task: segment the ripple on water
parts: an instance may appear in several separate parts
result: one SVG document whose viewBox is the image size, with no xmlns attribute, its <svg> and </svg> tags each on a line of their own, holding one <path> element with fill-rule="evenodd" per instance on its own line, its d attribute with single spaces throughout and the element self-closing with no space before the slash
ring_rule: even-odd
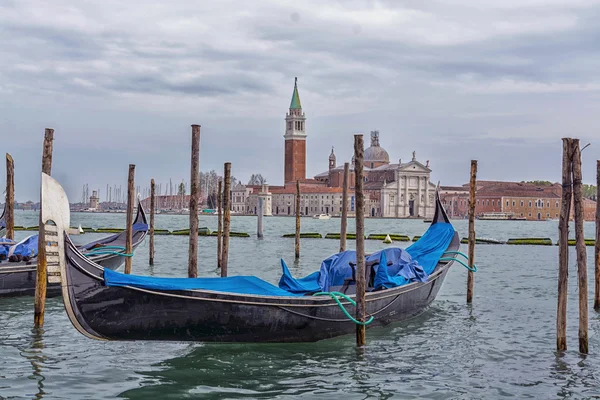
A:
<svg viewBox="0 0 600 400">
<path fill-rule="evenodd" d="M 368 330 L 368 346 L 362 352 L 354 348 L 352 335 L 311 344 L 248 344 L 230 345 L 140 342 L 98 342 L 87 339 L 73 329 L 64 312 L 61 299 L 50 299 L 47 304 L 46 323 L 43 333 L 32 330 L 33 299 L 0 299 L 0 398 L 121 398 L 136 399 L 161 398 L 279 398 L 344 399 L 383 398 L 419 399 L 562 398 L 590 398 L 598 395 L 600 368 L 600 316 L 590 311 L 590 355 L 582 358 L 577 352 L 577 303 L 576 280 L 571 278 L 568 313 L 569 351 L 559 356 L 554 353 L 555 334 L 557 247 L 477 246 L 475 257 L 480 269 L 475 276 L 475 297 L 472 307 L 465 304 L 466 271 L 458 266 L 451 270 L 437 300 L 425 313 L 401 324 Z M 254 274 L 275 283 L 280 273 L 279 258 L 286 259 L 293 273 L 301 277 L 317 268 L 320 261 L 336 251 L 336 240 L 302 240 L 303 252 L 299 262 L 293 263 L 293 240 L 279 239 L 281 233 L 294 232 L 293 218 L 267 218 L 265 222 L 265 240 L 231 238 L 231 274 Z M 156 240 L 156 265 L 146 266 L 146 244 L 138 249 L 133 268 L 136 273 L 169 276 L 186 276 L 187 237 L 158 236 Z M 478 235 L 502 239 L 527 235 L 556 237 L 556 225 L 547 224 L 496 224 L 478 222 Z M 427 226 L 419 221 L 367 220 L 367 230 L 422 234 Z M 200 270 L 206 276 L 215 276 L 215 241 L 211 238 L 200 238 Z M 119 226 L 122 216 L 73 214 L 73 223 L 88 226 Z M 302 220 L 303 229 L 324 233 L 338 231 L 339 221 Z M 188 217 L 158 215 L 157 226 L 172 229 L 186 226 Z M 233 230 L 254 232 L 254 218 L 233 218 Z M 368 252 L 385 247 L 378 241 L 367 241 Z M 201 224 L 216 228 L 213 217 L 202 217 Z M 466 222 L 457 220 L 456 225 L 464 237 Z M 97 236 L 87 234 L 76 238 L 83 241 Z M 37 217 L 31 223 L 16 221 L 22 225 L 33 225 Z M 588 252 L 590 267 L 593 254 Z"/>
</svg>

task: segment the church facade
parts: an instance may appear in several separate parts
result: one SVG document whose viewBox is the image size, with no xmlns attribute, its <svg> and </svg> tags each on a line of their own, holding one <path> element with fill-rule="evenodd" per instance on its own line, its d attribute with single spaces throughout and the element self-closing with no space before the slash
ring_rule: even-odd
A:
<svg viewBox="0 0 600 400">
<path fill-rule="evenodd" d="M 262 198 L 264 215 L 295 215 L 296 182 L 300 182 L 300 215 L 328 214 L 340 215 L 342 211 L 342 194 L 344 165 L 336 165 L 337 159 L 332 147 L 328 160 L 328 170 L 310 178 L 306 178 L 306 116 L 302 109 L 296 79 L 289 110 L 285 117 L 284 150 L 284 186 L 267 185 L 257 186 L 238 185 L 231 190 L 233 213 L 256 214 L 258 209 L 258 200 Z M 432 218 L 435 210 L 434 203 L 435 186 L 430 181 L 431 170 L 428 161 L 424 164 L 418 161 L 414 151 L 411 161 L 406 162 L 390 163 L 389 154 L 379 143 L 379 131 L 371 131 L 370 136 L 370 146 L 364 151 L 364 169 L 365 215 L 371 217 L 410 218 Z M 350 163 L 348 210 L 350 216 L 355 213 L 354 182 L 354 158 Z"/>
</svg>

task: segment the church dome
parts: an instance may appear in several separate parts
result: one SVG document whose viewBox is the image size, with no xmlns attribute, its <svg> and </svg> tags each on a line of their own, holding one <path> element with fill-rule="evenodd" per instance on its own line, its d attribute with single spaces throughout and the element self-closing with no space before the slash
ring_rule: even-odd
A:
<svg viewBox="0 0 600 400">
<path fill-rule="evenodd" d="M 365 150 L 364 155 L 364 162 L 384 162 L 389 163 L 389 156 L 387 151 L 383 148 L 379 146 L 371 146 Z"/>
<path fill-rule="evenodd" d="M 371 145 L 366 149 L 364 153 L 364 162 L 378 162 L 389 163 L 389 154 L 385 149 L 380 146 L 379 141 L 379 131 L 371 131 Z"/>
</svg>

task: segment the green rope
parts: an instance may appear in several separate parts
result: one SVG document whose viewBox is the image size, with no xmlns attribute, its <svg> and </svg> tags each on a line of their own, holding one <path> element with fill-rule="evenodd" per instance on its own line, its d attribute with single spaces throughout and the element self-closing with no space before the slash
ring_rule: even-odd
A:
<svg viewBox="0 0 600 400">
<path fill-rule="evenodd" d="M 118 255 L 126 257 L 133 257 L 135 253 L 123 253 L 127 248 L 120 246 L 104 246 L 94 249 L 90 250 L 90 251 L 85 253 L 86 256 L 105 255 Z M 119 250 L 121 251 L 114 251 Z"/>
<path fill-rule="evenodd" d="M 469 267 L 468 264 L 467 264 L 461 260 L 454 258 L 446 257 L 444 258 L 440 258 L 439 262 L 440 261 L 452 261 L 457 262 L 464 266 L 467 269 L 472 272 L 477 272 L 478 270 L 477 266 L 474 263 L 473 268 Z"/>
<path fill-rule="evenodd" d="M 354 306 L 356 306 L 356 302 L 352 299 L 346 295 L 340 292 L 318 292 L 313 294 L 313 296 L 317 296 L 326 295 L 330 296 L 337 304 L 346 316 L 349 319 L 356 324 L 361 325 L 369 325 L 374 319 L 373 315 L 365 322 L 358 321 L 353 317 L 350 314 L 339 300 L 340 297 L 351 303 Z"/>
</svg>

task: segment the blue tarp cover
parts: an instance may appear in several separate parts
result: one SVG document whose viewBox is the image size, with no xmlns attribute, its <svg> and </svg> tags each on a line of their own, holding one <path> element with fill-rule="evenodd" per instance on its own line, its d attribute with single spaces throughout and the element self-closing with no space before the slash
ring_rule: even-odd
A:
<svg viewBox="0 0 600 400">
<path fill-rule="evenodd" d="M 238 276 L 223 278 L 164 278 L 128 275 L 106 269 L 104 271 L 105 285 L 110 286 L 130 286 L 158 290 L 207 290 L 232 293 L 274 296 L 298 296 L 317 291 L 327 291 L 332 286 L 343 285 L 345 278 L 353 276 L 348 261 L 355 261 L 355 251 L 347 251 L 332 256 L 323 261 L 320 270 L 300 279 L 293 278 L 285 262 L 281 260 L 283 275 L 277 287 L 254 276 Z M 392 260 L 392 265 L 383 269 L 376 265 L 375 284 L 379 287 L 390 288 L 414 281 L 425 281 L 435 267 L 454 236 L 454 229 L 450 223 L 438 223 L 431 226 L 421 239 L 405 250 L 398 248 L 390 248 L 374 253 L 367 257 L 367 261 L 376 260 L 384 264 Z"/>
<path fill-rule="evenodd" d="M 0 238 L 0 254 L 7 256 L 15 255 L 19 255 L 24 256 L 33 257 L 37 256 L 38 248 L 38 235 L 31 235 L 18 243 L 4 238 Z"/>
<path fill-rule="evenodd" d="M 450 243 L 454 235 L 454 229 L 451 223 L 437 223 L 432 225 L 419 240 L 406 249 L 394 248 L 389 248 L 373 253 L 366 258 L 366 262 L 380 260 L 381 254 L 385 252 L 386 263 L 391 261 L 393 265 L 387 266 L 386 271 L 379 271 L 380 265 L 373 266 L 376 272 L 374 288 L 390 288 L 416 281 L 425 282 L 434 269 L 442 255 Z M 318 291 L 329 291 L 330 286 L 340 286 L 344 284 L 345 279 L 352 277 L 352 269 L 348 262 L 356 263 L 356 251 L 346 251 L 331 256 L 322 262 L 320 271 L 299 279 L 293 278 L 282 259 L 283 274 L 278 285 L 283 289 L 292 290 L 296 293 L 302 293 L 302 288 L 306 289 L 303 293 Z"/>
<path fill-rule="evenodd" d="M 129 275 L 106 269 L 103 272 L 106 286 L 130 286 L 147 289 L 162 290 L 191 290 L 195 289 L 244 294 L 249 294 L 271 296 L 292 296 L 295 295 L 254 276 L 237 276 L 222 278 L 169 278 Z"/>
</svg>

